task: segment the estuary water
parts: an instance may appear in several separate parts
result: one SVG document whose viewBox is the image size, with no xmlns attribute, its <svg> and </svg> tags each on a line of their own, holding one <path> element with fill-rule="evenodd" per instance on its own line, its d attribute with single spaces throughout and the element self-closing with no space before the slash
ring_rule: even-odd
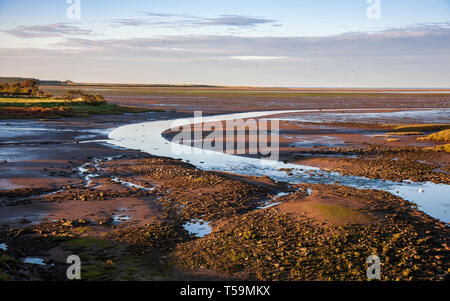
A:
<svg viewBox="0 0 450 301">
<path fill-rule="evenodd" d="M 353 176 L 347 176 L 313 167 L 255 158 L 232 155 L 210 150 L 204 150 L 185 145 L 177 144 L 167 140 L 162 136 L 163 132 L 175 127 L 198 123 L 198 119 L 192 118 L 185 119 L 154 121 L 128 125 L 117 128 L 109 133 L 109 143 L 123 148 L 139 150 L 157 156 L 174 158 L 190 163 L 203 170 L 214 170 L 252 176 L 268 176 L 277 181 L 284 181 L 292 184 L 305 183 L 318 183 L 331 184 L 337 182 L 341 184 L 358 188 L 382 190 L 390 192 L 418 205 L 419 209 L 432 216 L 446 223 L 450 223 L 450 185 L 436 184 L 430 182 L 420 183 L 406 181 L 401 183 Z M 251 118 L 265 117 L 282 114 L 308 113 L 341 111 L 343 110 L 290 110 L 286 111 L 269 111 L 229 114 L 203 117 L 202 122 L 212 122 Z M 279 169 L 292 169 L 289 174 Z M 361 111 L 361 109 L 354 109 L 354 111 Z"/>
</svg>

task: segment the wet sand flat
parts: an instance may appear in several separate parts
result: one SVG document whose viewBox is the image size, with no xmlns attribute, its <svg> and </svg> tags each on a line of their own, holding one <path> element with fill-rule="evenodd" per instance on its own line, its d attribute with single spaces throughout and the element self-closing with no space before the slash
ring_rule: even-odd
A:
<svg viewBox="0 0 450 301">
<path fill-rule="evenodd" d="M 89 92 L 101 93 L 111 103 L 148 107 L 159 109 L 189 112 L 200 111 L 211 113 L 247 112 L 258 110 L 320 109 L 370 108 L 448 108 L 450 104 L 450 95 L 448 89 L 430 91 L 422 90 L 415 90 L 411 92 L 424 92 L 422 93 L 402 93 L 408 90 L 376 89 L 293 89 L 273 88 L 269 89 L 246 87 L 248 88 L 230 87 L 211 87 L 183 88 L 132 86 L 124 87 L 85 85 L 81 86 L 47 86 L 42 88 L 48 93 L 61 94 L 70 89 L 79 89 Z"/>
<path fill-rule="evenodd" d="M 426 214 L 415 205 L 391 193 L 336 184 L 319 184 L 313 183 L 290 185 L 266 175 L 249 175 L 226 171 L 211 171 L 174 158 L 155 157 L 137 150 L 115 147 L 107 142 L 109 131 L 127 124 L 190 117 L 192 111 L 202 108 L 207 112 L 229 112 L 274 109 L 326 108 L 354 106 L 369 107 L 376 105 L 401 108 L 410 107 L 447 108 L 449 101 L 446 95 L 344 95 L 332 98 L 328 95 L 301 95 L 274 97 L 271 91 L 264 91 L 265 95 L 208 95 L 204 102 L 185 98 L 182 91 L 180 98 L 155 98 L 153 92 L 138 97 L 114 90 L 107 99 L 125 104 L 155 105 L 172 110 L 167 112 L 74 118 L 50 121 L 2 121 L 0 127 L 10 129 L 0 135 L 0 228 L 0 242 L 8 246 L 0 254 L 9 258 L 8 268 L 0 262 L 1 273 L 12 279 L 22 280 L 65 279 L 65 255 L 75 253 L 82 255 L 86 264 L 83 272 L 88 280 L 173 280 L 228 279 L 261 280 L 357 280 L 365 278 L 365 259 L 376 250 L 389 270 L 384 276 L 385 280 L 445 279 L 448 275 L 448 225 Z M 345 119 L 346 125 L 337 120 L 327 123 L 304 121 L 281 120 L 280 139 L 281 163 L 298 164 L 336 171 L 345 174 L 390 181 L 426 181 L 448 184 L 448 154 L 420 150 L 440 143 L 416 141 L 416 137 L 403 136 L 395 143 L 374 136 L 388 131 L 371 120 L 365 126 Z M 41 258 L 44 264 L 37 266 L 19 261 L 26 257 Z M 290 170 L 276 171 L 289 179 Z M 395 123 L 396 119 L 383 118 L 382 123 Z M 320 112 L 314 112 L 309 118 L 320 118 Z M 362 114 L 343 110 L 342 114 Z M 381 109 L 379 113 L 397 111 Z M 427 120 L 412 120 L 419 123 Z"/>
</svg>

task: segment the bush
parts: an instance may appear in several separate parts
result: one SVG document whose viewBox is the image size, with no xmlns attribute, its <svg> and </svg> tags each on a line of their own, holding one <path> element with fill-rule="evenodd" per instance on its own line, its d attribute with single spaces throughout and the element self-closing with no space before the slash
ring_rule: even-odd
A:
<svg viewBox="0 0 450 301">
<path fill-rule="evenodd" d="M 95 95 L 95 96 L 97 103 L 101 104 L 105 104 L 107 103 L 103 96 L 101 95 Z"/>
<path fill-rule="evenodd" d="M 103 96 L 99 95 L 95 95 L 83 94 L 81 97 L 84 103 L 90 105 L 94 105 L 94 106 L 98 105 L 105 104 L 107 103 Z"/>
</svg>

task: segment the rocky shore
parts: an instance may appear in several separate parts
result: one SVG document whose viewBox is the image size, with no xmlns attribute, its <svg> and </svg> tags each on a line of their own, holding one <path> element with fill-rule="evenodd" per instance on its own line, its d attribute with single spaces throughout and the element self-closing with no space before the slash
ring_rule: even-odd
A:
<svg viewBox="0 0 450 301">
<path fill-rule="evenodd" d="M 290 185 L 272 180 L 269 176 L 259 177 L 212 171 L 205 171 L 175 159 L 151 156 L 135 150 L 115 148 L 105 144 L 108 130 L 132 122 L 181 118 L 192 115 L 173 112 L 99 116 L 46 121 L 6 121 L 2 126 L 15 129 L 11 136 L 0 137 L 2 159 L 0 167 L 0 280 L 66 280 L 67 256 L 78 255 L 82 263 L 81 280 L 367 280 L 367 257 L 376 254 L 381 260 L 382 280 L 449 280 L 449 226 L 419 210 L 415 205 L 387 192 L 354 188 L 338 185 L 312 184 Z M 417 141 L 416 136 L 399 136 L 394 143 L 378 137 L 391 129 L 369 125 L 315 125 L 283 121 L 280 134 L 280 160 L 368 178 L 401 181 L 406 180 L 449 184 L 449 153 L 426 150 L 437 143 L 430 141 Z"/>
<path fill-rule="evenodd" d="M 58 191 L 28 197 L 27 204 L 52 204 L 58 219 L 45 221 L 32 225 L 12 226 L 2 223 L 0 231 L 0 241 L 5 247 L 1 250 L 0 265 L 2 280 L 65 280 L 66 257 L 76 253 L 82 260 L 82 276 L 84 280 L 154 280 L 219 279 L 273 280 L 364 280 L 367 267 L 365 261 L 370 254 L 377 254 L 382 260 L 383 280 L 445 280 L 449 273 L 448 246 L 449 230 L 448 226 L 424 214 L 408 202 L 385 192 L 357 189 L 336 185 L 300 185 L 286 189 L 286 185 L 279 183 L 278 190 L 287 192 L 285 196 L 277 196 L 264 186 L 267 179 L 242 179 L 200 170 L 188 164 L 172 159 L 137 154 L 113 159 L 95 160 L 85 166 L 87 171 L 82 183 L 64 186 Z M 187 230 L 186 223 L 199 221 L 208 225 L 211 233 L 201 236 Z M 26 263 L 26 258 L 42 259 L 38 264 Z M 12 201 L 9 207 L 18 206 Z M 70 207 L 70 214 L 64 214 Z"/>
</svg>

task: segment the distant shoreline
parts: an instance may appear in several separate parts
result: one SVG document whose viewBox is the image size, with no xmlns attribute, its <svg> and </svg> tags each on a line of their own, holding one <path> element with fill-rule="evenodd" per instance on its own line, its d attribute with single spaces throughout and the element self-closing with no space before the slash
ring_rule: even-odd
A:
<svg viewBox="0 0 450 301">
<path fill-rule="evenodd" d="M 198 84 L 150 84 L 104 83 L 80 83 L 67 80 L 44 80 L 28 77 L 0 77 L 0 83 L 6 82 L 23 81 L 31 79 L 38 81 L 42 86 L 87 87 L 105 87 L 128 88 L 167 88 L 171 89 L 186 88 L 198 89 L 196 88 L 208 89 L 231 90 L 229 89 L 242 90 L 271 91 L 289 91 L 312 92 L 365 92 L 369 93 L 390 92 L 396 93 L 401 92 L 403 93 L 410 92 L 418 93 L 423 92 L 430 92 L 434 93 L 441 92 L 450 93 L 450 87 L 433 87 L 429 88 L 425 87 L 419 87 L 415 88 L 407 87 L 304 87 L 298 86 L 300 87 L 254 86 L 230 86 L 220 85 Z"/>
</svg>

